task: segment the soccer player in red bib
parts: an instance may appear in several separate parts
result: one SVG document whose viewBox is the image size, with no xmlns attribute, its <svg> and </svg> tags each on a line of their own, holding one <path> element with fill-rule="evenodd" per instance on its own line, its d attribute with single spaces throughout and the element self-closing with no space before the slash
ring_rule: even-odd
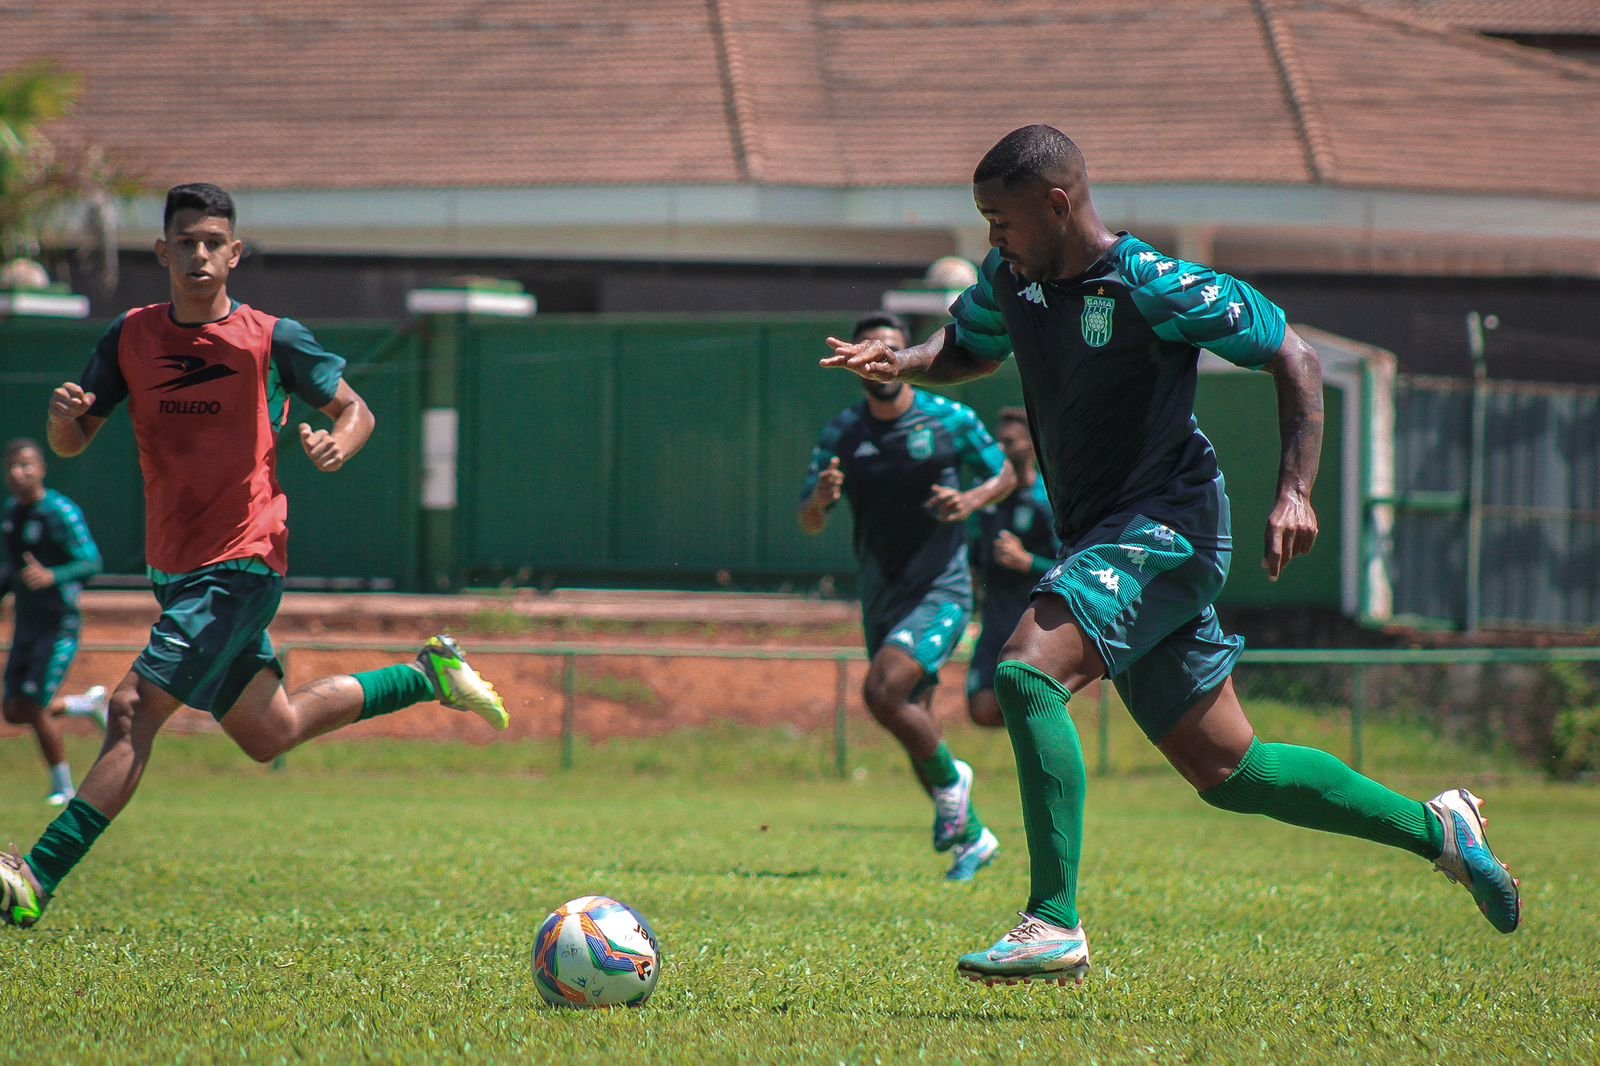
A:
<svg viewBox="0 0 1600 1066">
<path fill-rule="evenodd" d="M 105 746 L 72 800 L 27 855 L 0 854 L 0 920 L 25 927 L 37 921 L 62 880 L 133 797 L 161 727 L 183 704 L 211 713 L 240 748 L 257 761 L 268 762 L 305 741 L 360 720 L 430 701 L 479 715 L 498 729 L 509 724 L 503 702 L 448 637 L 431 637 L 415 661 L 364 673 L 326 677 L 288 694 L 266 630 L 280 602 L 287 565 L 287 500 L 276 478 L 276 443 L 294 393 L 332 420 L 331 430 L 297 427 L 303 450 L 320 471 L 336 472 L 364 447 L 374 428 L 373 414 L 342 376 L 345 360 L 324 350 L 304 326 L 231 300 L 226 282 L 242 256 L 231 196 L 213 184 L 196 183 L 169 189 L 156 256 L 169 272 L 172 301 L 131 310 L 114 321 L 95 349 L 80 380 L 55 389 L 49 405 L 48 434 L 51 449 L 64 458 L 83 453 L 118 404 L 127 400 L 146 485 L 146 566 L 162 611 L 146 646 L 111 696 Z"/>
</svg>

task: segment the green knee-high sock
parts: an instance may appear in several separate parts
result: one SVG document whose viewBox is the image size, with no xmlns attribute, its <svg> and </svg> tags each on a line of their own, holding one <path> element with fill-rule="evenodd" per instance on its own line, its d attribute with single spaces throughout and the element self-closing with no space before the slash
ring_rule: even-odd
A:
<svg viewBox="0 0 1600 1066">
<path fill-rule="evenodd" d="M 396 711 L 405 707 L 435 699 L 432 685 L 422 672 L 408 664 L 398 664 L 381 669 L 352 675 L 362 688 L 364 700 L 358 720 L 363 720 Z"/>
<path fill-rule="evenodd" d="M 998 665 L 994 685 L 1015 753 L 1031 867 L 1031 889 L 1028 912 L 1052 924 L 1074 929 L 1080 923 L 1076 903 L 1077 876 L 1080 863 L 1087 775 L 1080 740 L 1068 709 L 1070 692 L 1056 680 L 1024 662 L 1008 660 Z"/>
<path fill-rule="evenodd" d="M 51 823 L 25 859 L 46 893 L 54 895 L 59 884 L 86 854 L 111 821 L 104 814 L 81 798 L 73 798 L 64 811 Z"/>
<path fill-rule="evenodd" d="M 1211 805 L 1233 812 L 1262 814 L 1290 824 L 1366 839 L 1412 852 L 1432 861 L 1442 852 L 1442 827 L 1422 802 L 1407 798 L 1360 774 L 1330 754 L 1311 748 L 1254 740 L 1236 770 L 1224 782 L 1200 794 Z"/>
</svg>

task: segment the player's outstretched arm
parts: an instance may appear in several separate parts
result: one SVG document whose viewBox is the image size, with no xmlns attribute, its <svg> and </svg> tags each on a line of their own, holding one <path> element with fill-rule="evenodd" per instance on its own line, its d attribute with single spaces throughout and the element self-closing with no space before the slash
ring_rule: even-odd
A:
<svg viewBox="0 0 1600 1066">
<path fill-rule="evenodd" d="M 1002 364 L 981 358 L 961 347 L 955 339 L 955 327 L 953 323 L 942 328 L 922 344 L 898 351 L 879 340 L 865 340 L 855 344 L 830 336 L 826 341 L 834 353 L 820 360 L 820 367 L 846 369 L 866 379 L 881 381 L 902 380 L 935 384 L 967 381 L 993 373 Z"/>
<path fill-rule="evenodd" d="M 46 429 L 48 442 L 53 452 L 64 458 L 77 456 L 87 449 L 106 419 L 88 414 L 95 401 L 95 393 L 85 391 L 77 382 L 66 382 L 53 391 L 49 404 Z"/>
<path fill-rule="evenodd" d="M 1263 565 L 1274 582 L 1291 560 L 1310 552 L 1318 533 L 1318 522 L 1310 499 L 1318 472 L 1324 427 L 1322 367 L 1315 349 L 1289 328 L 1274 358 L 1263 368 L 1275 378 L 1280 429 L 1281 455 L 1276 499 L 1267 524 Z"/>
<path fill-rule="evenodd" d="M 337 471 L 366 445 L 375 427 L 375 418 L 363 399 L 342 379 L 334 399 L 319 409 L 335 423 L 331 430 L 313 430 L 306 422 L 298 426 L 303 448 L 316 467 L 323 472 Z"/>
</svg>

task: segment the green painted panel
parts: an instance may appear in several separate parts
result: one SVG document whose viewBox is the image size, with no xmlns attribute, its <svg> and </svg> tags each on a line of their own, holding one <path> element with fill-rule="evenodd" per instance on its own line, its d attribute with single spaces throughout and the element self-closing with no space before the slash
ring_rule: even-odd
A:
<svg viewBox="0 0 1600 1066">
<path fill-rule="evenodd" d="M 416 336 L 385 325 L 307 323 L 324 347 L 347 358 L 346 381 L 370 406 L 376 421 L 374 433 L 364 450 L 341 470 L 328 475 L 315 469 L 299 444 L 298 423 L 307 422 L 314 428 L 329 428 L 329 420 L 297 397 L 293 400 L 286 430 L 280 435 L 278 472 L 280 483 L 290 499 L 290 580 L 348 578 L 379 582 L 403 589 L 417 588 L 420 425 L 418 390 L 421 344 Z"/>
<path fill-rule="evenodd" d="M 109 420 L 89 450 L 72 460 L 47 455 L 47 484 L 78 502 L 102 552 L 108 574 L 138 575 L 144 573 L 143 488 L 129 417 L 121 408 Z M 66 380 L 78 380 L 90 354 L 109 322 L 13 319 L 0 323 L 0 441 L 23 435 L 44 443 L 46 414 L 51 390 Z"/>
<path fill-rule="evenodd" d="M 1325 389 L 1325 431 L 1319 477 L 1312 494 L 1321 532 L 1311 554 L 1294 561 L 1274 584 L 1260 565 L 1264 554 L 1266 521 L 1275 500 L 1280 451 L 1274 379 L 1264 373 L 1202 373 L 1196 403 L 1198 422 L 1216 450 L 1231 499 L 1235 552 L 1229 578 L 1219 602 L 1224 606 L 1265 607 L 1308 605 L 1340 607 L 1341 522 L 1342 512 L 1340 463 L 1343 437 L 1343 393 L 1336 389 Z"/>
<path fill-rule="evenodd" d="M 549 574 L 588 572 L 612 566 L 613 400 L 613 332 L 581 320 L 553 318 L 525 323 L 476 325 L 472 361 L 464 368 L 462 446 L 459 484 L 461 568 L 474 580 L 511 579 L 538 584 Z"/>
</svg>

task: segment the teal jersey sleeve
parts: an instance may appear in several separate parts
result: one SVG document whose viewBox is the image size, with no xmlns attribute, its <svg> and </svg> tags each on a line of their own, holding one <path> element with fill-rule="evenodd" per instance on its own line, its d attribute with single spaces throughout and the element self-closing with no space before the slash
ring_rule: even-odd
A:
<svg viewBox="0 0 1600 1066">
<path fill-rule="evenodd" d="M 337 394 L 346 364 L 345 359 L 324 349 L 309 330 L 296 320 L 281 317 L 275 324 L 272 337 L 271 357 L 286 390 L 319 409 L 330 403 Z"/>
<path fill-rule="evenodd" d="M 1003 261 L 997 249 L 991 251 L 980 267 L 978 281 L 962 293 L 951 305 L 949 310 L 955 321 L 957 343 L 967 352 L 993 362 L 1003 361 L 1011 354 L 1012 346 L 1002 314 L 994 298 L 994 278 Z"/>
<path fill-rule="evenodd" d="M 800 499 L 802 503 L 809 499 L 817 484 L 821 473 L 839 455 L 838 447 L 845 425 L 846 413 L 834 418 L 825 426 L 812 450 L 811 457 L 800 495 Z"/>
<path fill-rule="evenodd" d="M 81 582 L 101 572 L 102 558 L 80 509 L 74 502 L 58 493 L 52 493 L 49 499 L 52 506 L 44 513 L 52 538 L 67 553 L 68 561 L 50 568 L 58 585 Z"/>
<path fill-rule="evenodd" d="M 1180 341 L 1204 348 L 1243 368 L 1260 368 L 1272 360 L 1281 345 L 1287 328 L 1284 312 L 1251 285 L 1211 268 L 1160 254 L 1142 241 L 1126 237 L 1114 250 L 1136 306 L 1157 335 L 1168 341 Z"/>
<path fill-rule="evenodd" d="M 114 320 L 96 344 L 78 382 L 85 392 L 93 394 L 95 398 L 88 413 L 99 418 L 107 418 L 115 407 L 128 396 L 128 387 L 120 369 L 119 354 L 121 329 L 126 316 L 126 312 Z"/>
<path fill-rule="evenodd" d="M 956 437 L 958 451 L 968 469 L 974 473 L 979 481 L 986 481 L 1000 474 L 1006 462 L 1005 453 L 993 436 L 971 408 L 958 403 L 951 403 L 956 413 L 952 418 L 951 427 Z"/>
</svg>

